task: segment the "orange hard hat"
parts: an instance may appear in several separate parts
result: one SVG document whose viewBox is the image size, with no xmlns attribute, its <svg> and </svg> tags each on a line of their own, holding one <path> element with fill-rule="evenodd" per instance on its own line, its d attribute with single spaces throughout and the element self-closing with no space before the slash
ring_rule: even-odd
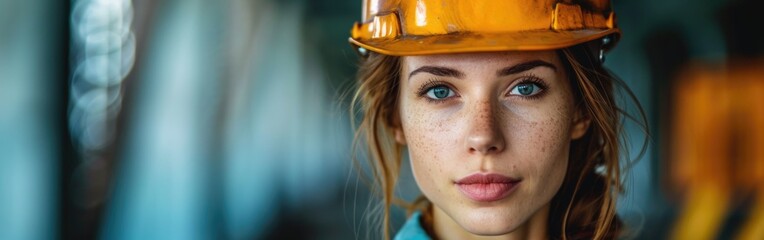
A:
<svg viewBox="0 0 764 240">
<path fill-rule="evenodd" d="M 524 50 L 546 50 L 562 48 L 598 39 L 603 39 L 600 54 L 614 45 L 620 36 L 620 31 L 615 24 L 615 16 L 610 5 L 610 0 L 410 0 L 364 0 L 362 16 L 363 21 L 355 24 L 351 31 L 350 43 L 363 54 L 367 50 L 389 55 L 413 55 L 470 52 Z"/>
</svg>

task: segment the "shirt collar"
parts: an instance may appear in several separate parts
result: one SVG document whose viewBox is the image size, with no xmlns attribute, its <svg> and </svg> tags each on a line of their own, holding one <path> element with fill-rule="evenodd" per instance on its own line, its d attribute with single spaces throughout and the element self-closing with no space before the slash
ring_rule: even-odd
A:
<svg viewBox="0 0 764 240">
<path fill-rule="evenodd" d="M 423 227 L 422 227 L 420 222 L 421 214 L 418 210 L 417 212 L 414 212 L 394 238 L 394 240 L 429 240 L 431 239 L 427 234 Z"/>
</svg>

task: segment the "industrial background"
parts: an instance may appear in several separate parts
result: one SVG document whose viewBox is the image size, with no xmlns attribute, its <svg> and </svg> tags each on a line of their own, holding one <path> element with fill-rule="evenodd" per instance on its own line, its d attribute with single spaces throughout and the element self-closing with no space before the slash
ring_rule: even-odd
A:
<svg viewBox="0 0 764 240">
<path fill-rule="evenodd" d="M 374 205 L 368 189 L 351 166 L 350 146 L 353 135 L 347 110 L 358 59 L 347 41 L 351 25 L 361 18 L 361 0 L 322 1 L 309 0 L 0 0 L 0 239 L 365 239 L 369 230 L 365 221 Z M 624 145 L 631 149 L 623 161 L 638 160 L 626 178 L 627 188 L 617 207 L 635 239 L 764 239 L 764 36 L 761 17 L 764 2 L 752 0 L 615 0 L 613 4 L 624 36 L 617 47 L 607 55 L 606 66 L 623 79 L 643 105 L 649 119 L 650 135 L 626 118 Z M 409 170 L 404 168 L 398 195 L 410 200 L 419 194 Z M 406 214 L 400 208 L 394 212 L 394 229 L 403 223 Z M 622 95 L 627 111 L 635 115 L 635 107 Z M 649 139 L 645 154 L 638 159 L 645 137 Z"/>
</svg>

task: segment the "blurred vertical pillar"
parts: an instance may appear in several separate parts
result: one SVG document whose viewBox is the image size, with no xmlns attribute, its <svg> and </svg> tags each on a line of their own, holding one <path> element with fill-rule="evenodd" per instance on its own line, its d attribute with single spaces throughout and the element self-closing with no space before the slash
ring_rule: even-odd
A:
<svg viewBox="0 0 764 240">
<path fill-rule="evenodd" d="M 220 2 L 168 0 L 158 3 L 152 28 L 138 41 L 139 49 L 136 67 L 126 98 L 125 127 L 116 184 L 110 199 L 102 237 L 121 239 L 144 237 L 164 239 L 212 238 L 251 239 L 266 236 L 279 227 L 294 230 L 286 234 L 307 234 L 289 223 L 296 216 L 301 220 L 318 217 L 321 223 L 331 226 L 342 219 L 340 213 L 331 216 L 317 215 L 320 206 L 331 206 L 340 194 L 348 164 L 346 153 L 349 146 L 346 115 L 335 112 L 331 95 L 327 93 L 324 66 L 319 60 L 315 38 L 322 36 L 305 35 L 305 4 L 301 1 L 224 1 Z"/>
<path fill-rule="evenodd" d="M 215 197 L 208 194 L 209 175 L 208 166 L 213 153 L 210 143 L 214 143 L 215 115 L 219 97 L 218 61 L 220 54 L 222 3 L 199 0 L 167 0 L 158 4 L 153 28 L 146 33 L 144 52 L 136 61 L 141 69 L 131 90 L 130 115 L 125 117 L 124 145 L 119 157 L 121 163 L 116 175 L 116 180 L 109 204 L 101 237 L 108 239 L 209 239 L 217 237 L 213 216 L 215 206 L 210 205 L 210 198 Z"/>
<path fill-rule="evenodd" d="M 221 120 L 222 143 L 219 149 L 222 157 L 225 161 L 222 170 L 224 205 L 225 236 L 230 239 L 256 239 L 275 226 L 275 217 L 281 209 L 279 201 L 281 197 L 278 167 L 281 163 L 266 151 L 274 148 L 273 143 L 277 141 L 282 131 L 275 126 L 263 123 L 258 119 L 271 117 L 281 109 L 257 110 L 266 106 L 279 105 L 278 101 L 264 97 L 270 93 L 285 94 L 281 92 L 275 92 L 268 87 L 276 85 L 255 76 L 264 70 L 263 65 L 272 60 L 259 58 L 269 49 L 279 49 L 271 41 L 273 33 L 290 34 L 292 29 L 291 23 L 277 22 L 273 19 L 279 16 L 295 17 L 281 12 L 272 1 L 230 1 L 228 21 L 231 30 L 228 34 L 226 53 L 226 104 L 221 106 L 227 117 Z M 279 83 L 290 81 L 296 69 L 292 69 L 282 76 Z M 289 54 L 296 49 L 281 49 L 277 52 L 270 52 L 275 56 Z M 280 44 L 289 43 L 292 39 L 281 39 Z M 271 138 L 258 141 L 258 136 Z"/>
<path fill-rule="evenodd" d="M 68 184 L 63 189 L 67 198 L 63 200 L 67 208 L 67 221 L 65 238 L 90 239 L 95 238 L 100 230 L 102 212 L 111 184 L 112 169 L 115 163 L 115 153 L 118 145 L 117 120 L 121 116 L 123 97 L 123 83 L 133 66 L 135 54 L 135 37 L 132 31 L 133 13 L 131 0 L 77 0 L 72 2 L 70 23 L 71 30 L 70 87 L 70 95 L 68 109 L 68 125 L 77 156 L 65 165 L 62 181 Z"/>
<path fill-rule="evenodd" d="M 764 105 L 764 58 L 760 58 L 749 62 L 737 62 L 731 67 L 730 76 L 738 84 L 732 84 L 737 96 L 734 100 L 736 134 L 740 139 L 737 143 L 739 153 L 735 162 L 735 176 L 736 184 L 742 196 L 752 198 L 753 202 L 748 211 L 745 222 L 737 230 L 736 240 L 753 240 L 764 239 Z"/>
<path fill-rule="evenodd" d="M 58 169 L 59 153 L 65 152 L 67 138 L 64 118 L 65 113 L 57 110 L 66 107 L 59 103 L 65 102 L 66 68 L 68 37 L 66 29 L 68 6 L 67 1 L 24 1 L 0 0 L 0 197 L 0 239 L 50 239 L 56 237 L 57 227 Z M 60 138 L 62 144 L 57 143 Z"/>
<path fill-rule="evenodd" d="M 285 218 L 296 215 L 306 222 L 312 217 L 341 220 L 340 214 L 333 216 L 312 216 L 320 206 L 325 206 L 339 195 L 349 161 L 344 157 L 350 143 L 344 137 L 351 135 L 344 129 L 350 129 L 345 114 L 334 112 L 332 97 L 328 92 L 323 63 L 318 59 L 318 39 L 324 35 L 310 35 L 305 23 L 314 20 L 304 18 L 310 10 L 303 1 L 267 1 L 230 1 L 228 21 L 231 31 L 227 33 L 226 82 L 224 113 L 221 151 L 224 161 L 222 171 L 226 236 L 232 239 L 246 239 L 257 238 L 273 234 L 277 236 L 298 236 L 309 233 L 305 230 L 277 224 L 284 224 Z M 295 231 L 288 233 L 271 233 L 279 227 Z M 322 34 L 323 29 L 309 29 Z"/>
<path fill-rule="evenodd" d="M 732 100 L 734 96 L 731 90 L 731 84 L 724 71 L 706 66 L 694 66 L 681 76 L 678 82 L 677 95 L 675 107 L 676 115 L 673 127 L 672 177 L 673 183 L 686 192 L 683 208 L 671 235 L 671 239 L 715 239 L 721 231 L 722 225 L 729 209 L 733 191 L 732 180 L 732 162 L 731 147 L 733 138 L 732 133 Z"/>
<path fill-rule="evenodd" d="M 722 0 L 713 0 L 705 1 L 701 4 L 691 4 L 681 1 L 642 0 L 638 1 L 613 1 L 615 11 L 619 13 L 619 25 L 625 33 L 624 38 L 608 57 L 607 63 L 632 88 L 647 112 L 650 125 L 650 147 L 645 158 L 630 169 L 629 177 L 626 182 L 626 197 L 618 200 L 619 214 L 636 234 L 637 239 L 666 238 L 671 229 L 673 219 L 676 209 L 668 197 L 674 192 L 664 192 L 664 187 L 660 185 L 667 174 L 664 163 L 671 148 L 672 125 L 668 123 L 671 118 L 674 90 L 675 86 L 676 75 L 691 58 L 699 58 L 714 62 L 724 61 L 726 52 L 723 36 L 718 24 L 714 22 L 715 11 L 728 1 Z M 639 129 L 627 121 L 624 129 L 632 139 L 625 144 L 627 148 L 638 149 L 642 135 Z M 627 112 L 632 112 L 627 106 Z"/>
<path fill-rule="evenodd" d="M 742 96 L 738 98 L 739 119 L 738 134 L 743 140 L 739 145 L 741 154 L 737 158 L 738 168 L 736 172 L 742 188 L 743 196 L 752 199 L 752 203 L 745 212 L 745 221 L 737 231 L 736 239 L 745 240 L 764 239 L 764 78 L 764 36 L 760 27 L 761 11 L 764 7 L 764 1 L 752 0 L 740 0 L 736 1 L 728 1 L 724 8 L 719 9 L 719 18 L 724 30 L 726 40 L 726 47 L 730 49 L 731 67 L 733 69 L 731 79 L 737 79 L 744 84 L 737 85 Z"/>
</svg>

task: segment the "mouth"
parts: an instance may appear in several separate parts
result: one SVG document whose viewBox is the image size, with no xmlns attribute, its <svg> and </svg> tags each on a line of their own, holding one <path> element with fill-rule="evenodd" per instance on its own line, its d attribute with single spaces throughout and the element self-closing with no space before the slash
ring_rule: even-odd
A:
<svg viewBox="0 0 764 240">
<path fill-rule="evenodd" d="M 463 194 L 468 198 L 478 202 L 491 202 L 501 200 L 509 196 L 521 181 L 521 180 L 512 178 L 498 174 L 483 174 L 477 173 L 461 179 L 455 182 L 456 185 Z"/>
</svg>

